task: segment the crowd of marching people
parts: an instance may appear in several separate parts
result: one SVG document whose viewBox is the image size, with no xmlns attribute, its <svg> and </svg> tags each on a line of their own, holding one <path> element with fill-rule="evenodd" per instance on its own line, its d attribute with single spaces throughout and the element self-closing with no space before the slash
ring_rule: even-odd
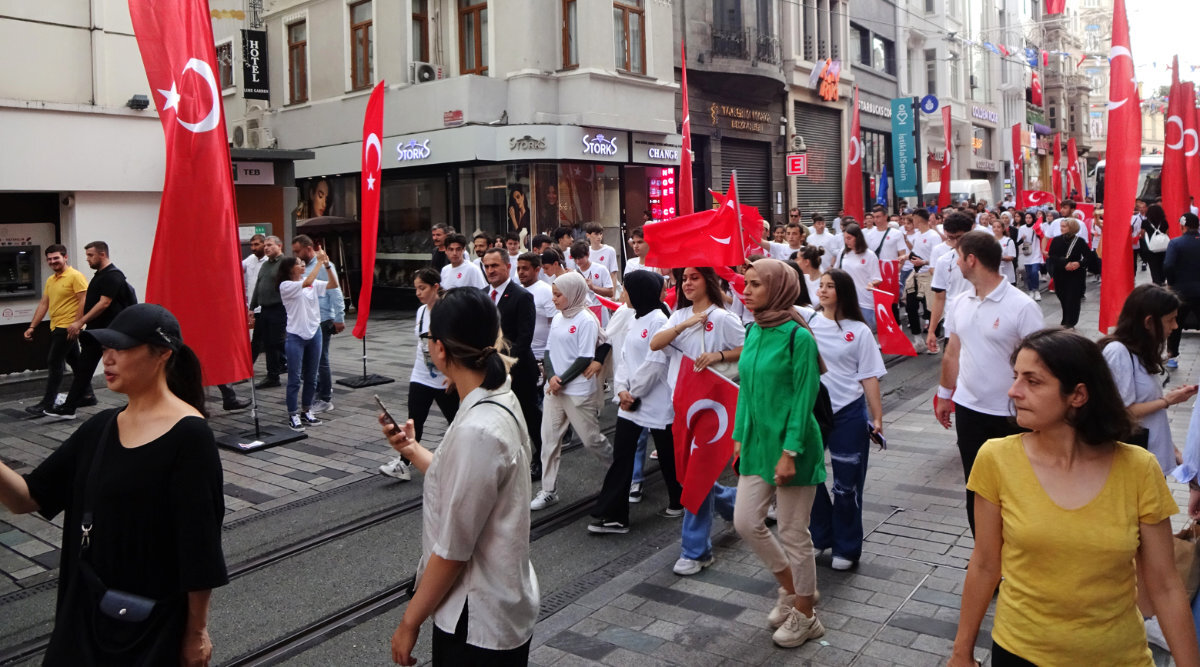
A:
<svg viewBox="0 0 1200 667">
<path fill-rule="evenodd" d="M 776 603 L 762 611 L 777 646 L 795 647 L 822 636 L 817 555 L 827 552 L 832 570 L 853 570 L 863 555 L 863 503 L 872 448 L 887 448 L 881 386 L 887 333 L 908 329 L 906 354 L 942 354 L 933 418 L 957 434 L 973 546 L 951 664 L 970 666 L 982 618 L 998 591 L 991 660 L 997 665 L 1095 663 L 1148 664 L 1147 637 L 1170 649 L 1179 664 L 1200 664 L 1192 603 L 1175 570 L 1170 519 L 1179 510 L 1165 485 L 1168 475 L 1191 486 L 1190 514 L 1200 514 L 1200 412 L 1184 448 L 1172 441 L 1167 412 L 1196 395 L 1196 384 L 1165 388 L 1163 373 L 1177 365 L 1181 327 L 1200 294 L 1200 281 L 1181 270 L 1200 253 L 1200 219 L 1188 212 L 1180 221 L 1185 234 L 1164 244 L 1161 206 L 1140 202 L 1132 223 L 1153 281 L 1132 290 L 1111 333 L 1096 343 L 1074 332 L 1089 274 L 1100 271 L 1102 214 L 1065 202 L 1053 211 L 963 205 L 938 211 L 874 208 L 865 218 L 812 216 L 810 228 L 793 209 L 785 226 L 767 227 L 741 266 L 656 266 L 643 229 L 632 231 L 624 268 L 597 224 L 532 236 L 465 236 L 444 225 L 435 225 L 433 262 L 415 274 L 414 358 L 404 420 L 384 412 L 379 419 L 394 456 L 379 472 L 404 482 L 423 474 L 423 546 L 416 590 L 391 641 L 394 660 L 408 665 L 422 622 L 433 618 L 435 664 L 526 664 L 540 596 L 529 553 L 531 515 L 560 502 L 563 443 L 575 437 L 607 470 L 586 489 L 597 493 L 586 530 L 599 536 L 631 532 L 631 505 L 650 500 L 643 481 L 654 458 L 663 482 L 659 516 L 679 520 L 678 576 L 696 575 L 714 562 L 712 531 L 716 515 L 728 520 L 778 582 Z M 255 352 L 267 352 L 267 387 L 286 383 L 287 424 L 297 431 L 322 424 L 319 414 L 333 408 L 328 366 L 329 337 L 341 331 L 344 313 L 336 268 L 310 238 L 300 235 L 286 257 L 276 237 L 260 238 L 244 265 Z M 106 445 L 145 447 L 189 433 L 211 444 L 197 366 L 172 315 L 159 307 L 120 304 L 117 315 L 83 332 L 112 389 L 130 396 L 129 408 L 89 420 L 80 431 Z M 193 461 L 149 459 L 134 464 L 112 453 L 107 476 L 150 474 L 185 485 L 196 496 L 175 514 L 110 529 L 141 530 L 152 554 L 155 534 L 185 520 L 202 528 L 168 565 L 195 567 L 166 607 L 189 660 L 211 651 L 202 621 L 210 589 L 227 581 L 219 544 L 219 465 L 207 444 Z M 63 543 L 80 543 L 78 515 L 90 516 L 93 494 L 63 495 L 64 481 L 95 477 L 103 447 L 93 454 L 73 440 L 24 478 L 0 464 L 0 500 L 14 512 L 68 513 Z M 100 568 L 108 584 L 131 585 L 136 564 L 115 562 L 113 543 L 66 553 L 64 570 Z M 95 646 L 73 643 L 79 610 L 61 606 L 51 651 L 68 659 L 92 656 Z M 1062 305 L 1061 327 L 1046 327 L 1040 306 L 1045 273 Z M 420 444 L 434 403 L 450 425 L 435 450 Z M 617 408 L 611 441 L 599 423 L 607 401 Z M 151 507 L 174 489 L 145 489 L 141 501 Z M 59 291 L 82 293 L 77 280 Z"/>
</svg>

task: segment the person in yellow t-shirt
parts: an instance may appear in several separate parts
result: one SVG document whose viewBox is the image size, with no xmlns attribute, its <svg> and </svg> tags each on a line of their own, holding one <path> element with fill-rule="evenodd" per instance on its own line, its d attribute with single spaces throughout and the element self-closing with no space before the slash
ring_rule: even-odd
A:
<svg viewBox="0 0 1200 667">
<path fill-rule="evenodd" d="M 1098 345 L 1083 336 L 1058 328 L 1027 335 L 1012 357 L 1015 379 L 1008 393 L 1016 409 L 1016 422 L 1031 432 L 987 441 L 980 450 L 967 485 L 977 495 L 975 544 L 964 585 L 959 624 L 950 666 L 976 665 L 972 650 L 995 587 L 1000 585 L 993 630 L 992 665 L 1154 665 L 1135 597 L 1138 584 L 1147 588 L 1174 659 L 1179 665 L 1199 665 L 1200 658 L 1186 594 L 1175 569 L 1170 518 L 1178 510 L 1152 453 L 1120 441 L 1133 427 Z M 1136 581 L 1137 560 L 1143 563 L 1144 581 Z"/>
<path fill-rule="evenodd" d="M 76 334 L 72 334 L 68 327 L 83 315 L 83 310 L 88 284 L 86 279 L 80 272 L 69 265 L 66 248 L 59 243 L 46 247 L 45 254 L 47 264 L 53 272 L 46 280 L 42 297 L 24 337 L 28 341 L 32 341 L 37 326 L 48 313 L 50 317 L 50 343 L 47 358 L 48 373 L 45 394 L 40 402 L 25 408 L 30 415 L 43 416 L 45 410 L 54 406 L 64 371 L 64 361 L 71 366 L 73 373 L 77 372 L 79 363 L 79 348 Z"/>
</svg>

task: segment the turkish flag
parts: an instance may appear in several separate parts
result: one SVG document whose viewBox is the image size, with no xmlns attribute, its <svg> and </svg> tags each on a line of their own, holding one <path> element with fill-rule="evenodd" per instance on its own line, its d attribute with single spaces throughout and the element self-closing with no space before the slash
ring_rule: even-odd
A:
<svg viewBox="0 0 1200 667">
<path fill-rule="evenodd" d="M 1189 196 L 1200 202 L 1200 126 L 1199 117 L 1195 112 L 1187 113 L 1195 108 L 1195 88 L 1193 82 L 1186 82 L 1181 84 L 1182 92 L 1184 135 L 1184 154 Z"/>
<path fill-rule="evenodd" d="M 856 85 L 855 92 L 855 100 L 852 109 L 852 119 L 849 140 L 850 156 L 847 165 L 844 185 L 843 206 L 846 215 L 851 216 L 862 225 L 865 217 L 865 209 L 862 176 L 862 160 L 863 154 L 861 138 L 859 109 L 858 104 L 858 89 Z"/>
<path fill-rule="evenodd" d="M 1140 101 L 1134 81 L 1135 77 L 1133 58 L 1130 50 L 1129 27 L 1125 9 L 1125 0 L 1115 0 L 1110 58 L 1110 86 L 1108 110 L 1104 209 L 1109 212 L 1103 230 L 1104 259 L 1102 269 L 1099 330 L 1105 334 L 1116 321 L 1125 299 L 1132 290 L 1134 282 L 1130 229 L 1131 214 L 1134 208 L 1139 169 L 1142 135 Z"/>
<path fill-rule="evenodd" d="M 352 334 L 360 339 L 365 338 L 371 302 L 377 244 L 380 197 L 382 152 L 380 139 L 383 133 L 383 118 L 385 82 L 381 80 L 373 90 L 367 104 L 364 121 L 361 172 L 362 212 L 361 224 L 362 266 L 359 296 L 357 300 L 358 312 Z"/>
<path fill-rule="evenodd" d="M 1188 211 L 1189 202 L 1185 152 L 1185 124 L 1183 118 L 1185 112 L 1183 92 L 1178 75 L 1178 57 L 1175 55 L 1172 66 L 1172 79 L 1169 95 L 1167 118 L 1164 130 L 1164 152 L 1161 179 L 1162 205 L 1170 226 L 1170 237 L 1176 237 L 1181 233 L 1179 219 L 1182 214 Z"/>
<path fill-rule="evenodd" d="M 1022 197 L 1018 199 L 1018 203 L 1021 207 L 1026 209 L 1055 203 L 1053 194 L 1049 192 L 1034 190 L 1032 191 L 1022 191 Z"/>
<path fill-rule="evenodd" d="M 900 292 L 899 275 L 900 263 L 896 260 L 879 260 L 881 279 L 879 289 L 892 295 L 894 300 L 898 301 Z"/>
<path fill-rule="evenodd" d="M 676 469 L 677 477 L 682 486 L 681 502 L 690 512 L 697 513 L 704 500 L 732 458 L 734 447 L 732 436 L 738 396 L 738 385 L 710 369 L 698 372 L 694 370 L 694 360 L 685 356 L 681 362 L 673 399 L 675 418 L 672 428 L 675 443 Z"/>
<path fill-rule="evenodd" d="M 1088 239 L 1096 240 L 1093 230 L 1095 219 L 1095 214 L 1096 204 L 1092 203 L 1076 203 L 1076 210 L 1084 213 L 1084 221 L 1088 234 Z"/>
<path fill-rule="evenodd" d="M 1070 137 L 1068 141 L 1068 163 L 1066 168 L 1068 177 L 1068 186 L 1071 191 L 1070 196 L 1074 199 L 1082 198 L 1084 192 L 1081 175 L 1076 141 L 1074 137 Z"/>
<path fill-rule="evenodd" d="M 614 311 L 618 309 L 622 304 L 611 300 L 599 295 L 595 295 L 597 299 L 603 307 L 609 310 Z M 599 314 L 597 314 L 598 320 L 599 318 Z"/>
<path fill-rule="evenodd" d="M 744 263 L 743 245 L 735 208 L 735 201 L 731 196 L 716 210 L 703 211 L 644 226 L 643 230 L 648 249 L 645 261 L 647 265 L 662 268 L 704 267 L 717 265 L 734 266 Z"/>
<path fill-rule="evenodd" d="M 1046 0 L 1046 15 L 1064 14 L 1065 10 L 1066 0 Z"/>
<path fill-rule="evenodd" d="M 939 209 L 943 209 L 951 205 L 950 174 L 952 146 L 952 131 L 951 106 L 947 105 L 942 108 L 944 131 L 944 141 L 945 149 L 941 169 L 941 179 L 938 203 Z"/>
<path fill-rule="evenodd" d="M 1053 153 L 1052 190 L 1056 204 L 1062 200 L 1063 188 L 1063 183 L 1061 163 L 1061 133 L 1055 133 L 1053 141 Z"/>
<path fill-rule="evenodd" d="M 1031 103 L 1035 106 L 1039 108 L 1043 106 L 1043 91 L 1038 72 L 1035 70 L 1032 71 L 1031 86 Z"/>
<path fill-rule="evenodd" d="M 896 294 L 878 289 L 872 289 L 876 322 L 876 332 L 880 345 L 880 351 L 884 354 L 908 356 L 917 356 L 915 349 L 894 318 L 891 311 L 891 304 Z"/>
<path fill-rule="evenodd" d="M 1013 125 L 1011 129 L 1012 133 L 1012 148 L 1014 177 L 1015 197 L 1015 201 L 1020 204 L 1023 200 L 1024 191 L 1023 186 L 1023 148 L 1021 140 L 1021 126 L 1019 123 Z"/>
<path fill-rule="evenodd" d="M 761 214 L 757 207 L 737 203 L 737 208 L 741 213 L 741 223 L 746 255 L 754 254 L 760 251 L 766 252 L 770 249 L 763 246 L 764 241 L 762 237 L 763 221 Z M 719 208 L 729 201 L 729 197 L 723 194 L 709 189 Z"/>
<path fill-rule="evenodd" d="M 224 384 L 248 378 L 253 374 L 249 344 L 232 173 L 209 9 L 207 0 L 129 0 L 133 28 L 165 135 L 165 178 L 146 291 L 146 301 L 162 305 L 178 317 L 185 340 L 201 360 L 204 385 Z M 203 271 L 197 272 L 198 240 L 203 245 Z"/>
<path fill-rule="evenodd" d="M 686 59 L 686 48 L 681 43 L 682 79 L 682 148 L 680 158 L 680 174 L 678 186 L 678 210 L 681 215 L 688 215 L 694 212 L 693 176 L 692 167 L 692 142 L 688 96 Z"/>
</svg>

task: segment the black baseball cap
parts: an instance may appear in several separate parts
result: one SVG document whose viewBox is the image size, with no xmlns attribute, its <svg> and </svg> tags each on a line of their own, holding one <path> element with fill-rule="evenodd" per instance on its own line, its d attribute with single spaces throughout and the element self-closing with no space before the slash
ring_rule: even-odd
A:
<svg viewBox="0 0 1200 667">
<path fill-rule="evenodd" d="M 171 312 L 157 304 L 141 303 L 126 308 L 120 312 L 107 328 L 87 329 L 82 333 L 104 348 L 123 350 L 146 344 L 168 347 L 173 350 L 178 350 L 183 343 L 179 322 Z"/>
</svg>

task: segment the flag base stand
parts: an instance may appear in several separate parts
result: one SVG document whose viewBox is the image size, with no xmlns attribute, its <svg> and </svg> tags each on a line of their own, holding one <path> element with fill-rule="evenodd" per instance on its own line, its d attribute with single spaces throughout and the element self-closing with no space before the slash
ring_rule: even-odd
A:
<svg viewBox="0 0 1200 667">
<path fill-rule="evenodd" d="M 308 437 L 305 433 L 276 428 L 262 428 L 259 421 L 257 405 L 257 394 L 255 385 L 251 376 L 251 413 L 254 429 L 216 438 L 217 445 L 229 449 L 243 453 L 247 453 L 302 440 Z"/>
<path fill-rule="evenodd" d="M 336 380 L 336 384 L 356 389 L 385 384 L 396 381 L 392 378 L 375 374 L 369 374 L 367 371 L 367 361 L 366 336 L 364 335 L 362 342 L 363 352 L 362 356 L 363 372 L 361 376 L 354 376 Z"/>
</svg>

